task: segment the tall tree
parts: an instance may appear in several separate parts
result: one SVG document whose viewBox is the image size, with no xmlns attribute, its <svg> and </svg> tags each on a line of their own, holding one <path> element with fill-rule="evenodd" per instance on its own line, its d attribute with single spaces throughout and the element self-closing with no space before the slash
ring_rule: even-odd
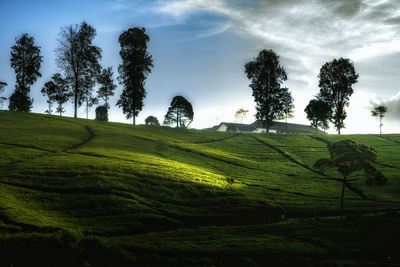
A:
<svg viewBox="0 0 400 267">
<path fill-rule="evenodd" d="M 51 103 L 56 102 L 58 105 L 56 111 L 58 113 L 59 113 L 61 117 L 62 115 L 65 111 L 62 105 L 68 101 L 72 96 L 73 94 L 70 89 L 68 81 L 62 77 L 60 73 L 55 73 L 51 78 L 51 80 L 45 83 L 44 86 L 41 91 L 44 96 L 45 94 L 48 98 L 47 102 L 49 103 L 49 111 L 51 111 Z"/>
<path fill-rule="evenodd" d="M 237 111 L 236 111 L 235 115 L 235 119 L 238 121 L 240 121 L 240 123 L 243 123 L 243 120 L 246 116 L 249 111 L 250 110 L 246 110 L 242 108 L 241 108 Z"/>
<path fill-rule="evenodd" d="M 317 133 L 319 127 L 323 128 L 324 132 L 329 126 L 329 120 L 331 116 L 331 108 L 329 104 L 321 99 L 316 98 L 318 99 L 312 99 L 308 104 L 304 110 L 304 111 L 307 115 L 307 119 L 311 122 L 311 126 L 316 130 Z"/>
<path fill-rule="evenodd" d="M 30 86 L 41 76 L 40 67 L 43 60 L 40 54 L 40 47 L 34 44 L 34 38 L 25 33 L 18 38 L 16 38 L 16 44 L 11 47 L 11 66 L 14 70 L 16 74 L 16 86 L 14 93 L 10 97 L 9 109 L 15 111 L 23 111 L 27 112 L 31 109 L 33 101 L 29 96 L 30 90 Z"/>
<path fill-rule="evenodd" d="M 288 88 L 281 86 L 283 82 L 287 80 L 287 74 L 284 68 L 279 63 L 279 56 L 275 54 L 272 50 L 262 50 L 257 57 L 253 61 L 249 62 L 245 65 L 245 71 L 250 81 L 250 86 L 253 90 L 253 94 L 256 104 L 256 118 L 262 120 L 269 134 L 269 127 L 273 124 L 273 120 L 276 119 L 283 114 L 286 101 L 282 101 L 288 96 Z"/>
<path fill-rule="evenodd" d="M 7 83 L 0 81 L 0 94 L 2 94 L 5 90 L 5 86 L 7 86 Z M 0 96 L 0 110 L 4 109 L 3 108 L 3 104 L 7 99 L 7 98 L 2 96 L 1 98 Z"/>
<path fill-rule="evenodd" d="M 345 127 L 344 121 L 347 116 L 345 109 L 345 107 L 349 106 L 349 98 L 353 92 L 352 85 L 357 82 L 359 76 L 355 71 L 353 63 L 348 59 L 340 58 L 326 63 L 321 67 L 319 75 L 319 83 L 320 91 L 319 96 L 331 106 L 332 114 L 331 120 L 340 135 L 341 129 Z"/>
<path fill-rule="evenodd" d="M 103 69 L 98 78 L 98 83 L 100 86 L 97 93 L 98 93 L 98 97 L 103 99 L 105 103 L 105 106 L 108 110 L 110 107 L 108 103 L 109 97 L 113 96 L 114 94 L 114 90 L 118 87 L 114 84 L 112 67 L 108 67 L 108 68 Z"/>
<path fill-rule="evenodd" d="M 344 197 L 345 189 L 348 184 L 348 176 L 354 172 L 363 170 L 367 178 L 366 183 L 368 185 L 382 185 L 386 184 L 387 180 L 383 175 L 370 164 L 375 161 L 377 157 L 377 152 L 375 149 L 363 144 L 359 144 L 352 140 L 346 139 L 327 145 L 330 153 L 330 158 L 324 159 L 320 159 L 313 165 L 317 168 L 321 169 L 328 167 L 336 167 L 343 177 L 342 181 L 341 202 L 340 208 L 341 214 L 341 218 L 343 218 Z"/>
<path fill-rule="evenodd" d="M 87 120 L 88 116 L 89 108 L 96 104 L 98 104 L 98 97 L 94 95 L 94 88 L 96 81 L 93 77 L 86 75 L 82 85 L 83 89 L 82 92 L 82 96 L 80 97 L 80 101 L 78 102 L 79 106 L 85 103 L 86 117 Z"/>
<path fill-rule="evenodd" d="M 133 123 L 135 126 L 135 118 L 142 109 L 143 107 L 143 100 L 146 95 L 146 91 L 144 87 L 145 81 L 153 66 L 153 61 L 151 55 L 148 54 L 147 49 L 147 44 L 149 41 L 149 37 L 145 32 L 145 28 L 141 28 L 135 27 L 123 32 L 119 37 L 119 41 L 121 49 L 120 54 L 123 63 L 118 67 L 119 77 L 119 82 L 124 87 L 119 99 L 117 105 L 123 109 L 123 113 L 126 115 L 127 119 L 133 118 Z"/>
<path fill-rule="evenodd" d="M 165 125 L 169 125 L 176 124 L 176 128 L 188 128 L 191 123 L 193 120 L 194 113 L 193 110 L 191 103 L 182 96 L 175 96 L 172 101 L 167 113 L 165 116 L 164 123 Z"/>
<path fill-rule="evenodd" d="M 57 61 L 58 67 L 62 69 L 65 73 L 70 86 L 73 90 L 74 112 L 74 117 L 77 118 L 77 108 L 84 102 L 83 98 L 88 89 L 88 84 L 91 84 L 99 74 L 101 68 L 99 61 L 101 58 L 101 49 L 93 44 L 92 43 L 96 35 L 96 30 L 84 21 L 79 26 L 76 24 L 62 28 L 59 35 L 57 53 Z"/>
<path fill-rule="evenodd" d="M 380 122 L 379 126 L 380 132 L 380 134 L 382 134 L 382 130 L 381 129 L 383 125 L 382 122 L 383 116 L 384 118 L 386 111 L 387 113 L 387 107 L 383 105 L 380 105 L 376 107 L 371 111 L 371 115 L 375 117 L 379 117 Z"/>
</svg>

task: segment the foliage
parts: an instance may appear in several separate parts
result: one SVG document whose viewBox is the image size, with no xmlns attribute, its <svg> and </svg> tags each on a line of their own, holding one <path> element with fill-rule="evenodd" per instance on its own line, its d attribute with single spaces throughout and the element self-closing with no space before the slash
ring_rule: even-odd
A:
<svg viewBox="0 0 400 267">
<path fill-rule="evenodd" d="M 47 96 L 49 105 L 48 113 L 51 114 L 51 103 L 56 102 L 58 105 L 56 112 L 60 114 L 61 117 L 62 115 L 65 111 L 62 105 L 68 101 L 72 95 L 72 93 L 69 87 L 68 81 L 62 77 L 60 73 L 55 73 L 51 78 L 51 80 L 45 83 L 44 86 L 41 91 L 42 94 Z"/>
<path fill-rule="evenodd" d="M 281 87 L 282 83 L 287 80 L 287 74 L 284 68 L 279 63 L 279 56 L 275 54 L 272 50 L 262 50 L 254 61 L 248 62 L 245 66 L 245 71 L 250 81 L 250 86 L 253 90 L 253 94 L 256 104 L 256 118 L 263 121 L 267 129 L 267 133 L 269 133 L 269 128 L 272 124 L 274 120 L 283 115 L 285 108 L 287 111 L 291 109 L 292 101 L 291 95 L 286 87 Z"/>
<path fill-rule="evenodd" d="M 108 110 L 107 106 L 98 106 L 95 111 L 96 113 L 96 120 L 104 121 L 108 121 Z"/>
<path fill-rule="evenodd" d="M 330 105 L 332 112 L 331 120 L 340 135 L 340 129 L 344 128 L 344 121 L 347 116 L 345 109 L 345 107 L 349 106 L 349 98 L 353 93 L 352 85 L 357 82 L 359 76 L 355 71 L 353 63 L 349 59 L 339 58 L 326 63 L 321 67 L 319 75 L 319 85 L 320 89 L 319 96 L 322 100 Z"/>
<path fill-rule="evenodd" d="M 84 96 L 89 101 L 95 80 L 99 73 L 101 68 L 99 62 L 101 58 L 101 49 L 93 44 L 92 43 L 96 35 L 96 30 L 84 21 L 78 26 L 77 24 L 63 27 L 59 35 L 57 53 L 57 61 L 58 67 L 62 69 L 65 73 L 70 86 L 73 92 L 74 106 L 74 117 L 77 118 L 77 109 L 84 101 Z"/>
<path fill-rule="evenodd" d="M 193 110 L 191 103 L 182 96 L 175 96 L 171 102 L 171 103 L 164 120 L 164 125 L 169 125 L 176 124 L 176 128 L 188 128 L 191 123 L 193 120 L 194 113 Z"/>
<path fill-rule="evenodd" d="M 304 111 L 307 115 L 307 119 L 311 122 L 311 126 L 316 129 L 316 133 L 318 129 L 320 127 L 321 127 L 325 130 L 329 128 L 328 124 L 331 116 L 331 109 L 328 103 L 322 100 L 323 99 L 312 99 L 308 104 L 304 110 Z"/>
<path fill-rule="evenodd" d="M 152 116 L 148 116 L 145 120 L 145 124 L 147 125 L 151 125 L 160 126 L 160 124 L 157 118 L 158 117 Z"/>
<path fill-rule="evenodd" d="M 371 111 L 371 115 L 375 117 L 379 117 L 380 123 L 379 125 L 380 129 L 380 134 L 382 134 L 382 130 L 381 129 L 383 125 L 382 122 L 383 116 L 384 118 L 386 111 L 387 113 L 387 107 L 383 105 L 380 105 L 376 107 Z"/>
<path fill-rule="evenodd" d="M 14 70 L 16 74 L 16 84 L 14 93 L 11 96 L 9 106 L 10 110 L 15 111 L 22 111 L 29 112 L 32 106 L 33 100 L 29 98 L 30 86 L 42 75 L 39 71 L 43 60 L 40 54 L 41 51 L 39 46 L 34 45 L 34 38 L 25 33 L 16 39 L 16 44 L 11 47 L 11 66 Z"/>
<path fill-rule="evenodd" d="M 243 120 L 246 116 L 249 111 L 250 110 L 246 110 L 242 108 L 241 108 L 237 111 L 236 111 L 235 115 L 235 119 L 239 121 L 241 122 L 239 123 L 243 123 Z"/>
<path fill-rule="evenodd" d="M 135 118 L 142 109 L 143 107 L 143 100 L 146 95 L 146 91 L 144 87 L 145 81 L 153 66 L 153 62 L 152 58 L 147 51 L 147 44 L 150 40 L 148 35 L 145 32 L 145 28 L 141 28 L 135 27 L 123 32 L 119 37 L 119 41 L 121 49 L 120 54 L 122 60 L 122 64 L 118 68 L 120 84 L 124 87 L 116 106 L 122 107 L 124 113 L 128 119 L 133 117 L 133 123 L 135 126 Z"/>
<path fill-rule="evenodd" d="M 375 161 L 377 157 L 377 151 L 375 149 L 363 144 L 359 144 L 353 140 L 347 139 L 327 145 L 331 156 L 329 159 L 319 159 L 313 166 L 317 168 L 330 167 L 334 166 L 343 177 L 342 184 L 341 207 L 341 213 L 343 213 L 344 190 L 347 185 L 347 179 L 350 174 L 357 171 L 364 170 L 365 174 L 368 178 L 366 183 L 369 185 L 384 185 L 386 182 L 386 178 L 370 164 Z"/>
<path fill-rule="evenodd" d="M 114 84 L 112 67 L 108 67 L 108 68 L 103 69 L 98 78 L 98 84 L 100 85 L 97 94 L 98 92 L 98 97 L 103 99 L 105 103 L 105 107 L 110 108 L 108 101 L 109 97 L 113 96 L 114 94 L 114 90 L 118 87 Z"/>
</svg>

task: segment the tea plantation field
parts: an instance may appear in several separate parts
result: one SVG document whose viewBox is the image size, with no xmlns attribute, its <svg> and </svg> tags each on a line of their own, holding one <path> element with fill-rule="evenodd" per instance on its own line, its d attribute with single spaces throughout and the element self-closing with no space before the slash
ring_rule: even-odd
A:
<svg viewBox="0 0 400 267">
<path fill-rule="evenodd" d="M 178 131 L 167 127 L 137 126 L 37 114 L 0 111 L 0 266 L 25 266 L 38 263 L 42 266 L 235 266 L 395 266 L 400 265 L 399 248 L 400 224 L 400 135 L 291 135 L 239 134 L 194 130 Z M 378 158 L 374 166 L 388 178 L 386 186 L 374 187 L 367 186 L 362 173 L 353 173 L 345 193 L 346 219 L 339 220 L 341 175 L 333 170 L 322 172 L 313 168 L 314 161 L 329 156 L 326 144 L 347 138 L 375 147 L 378 152 Z"/>
</svg>

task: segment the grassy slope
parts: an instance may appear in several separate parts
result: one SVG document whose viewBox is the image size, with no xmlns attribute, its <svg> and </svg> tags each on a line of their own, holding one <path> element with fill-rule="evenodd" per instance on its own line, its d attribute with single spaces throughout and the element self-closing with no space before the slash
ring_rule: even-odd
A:
<svg viewBox="0 0 400 267">
<path fill-rule="evenodd" d="M 78 247 L 77 242 L 98 242 L 100 247 L 123 256 L 128 261 L 142 263 L 194 264 L 198 265 L 225 264 L 239 260 L 244 264 L 261 263 L 267 255 L 274 255 L 278 264 L 284 265 L 292 260 L 308 263 L 306 259 L 328 260 L 339 253 L 345 259 L 369 255 L 371 262 L 390 262 L 390 240 L 398 237 L 398 232 L 388 237 L 386 231 L 400 222 L 398 217 L 360 217 L 350 222 L 339 222 L 334 218 L 323 218 L 317 221 L 306 219 L 295 219 L 279 222 L 283 214 L 290 218 L 337 215 L 340 184 L 336 179 L 341 176 L 333 171 L 323 175 L 311 167 L 317 159 L 328 156 L 326 143 L 349 137 L 355 140 L 376 147 L 379 156 L 376 167 L 388 177 L 388 184 L 383 187 L 366 187 L 360 174 L 353 174 L 351 187 L 346 190 L 345 208 L 352 214 L 396 210 L 400 208 L 400 135 L 304 136 L 267 136 L 259 134 L 235 134 L 192 130 L 181 132 L 168 128 L 125 125 L 34 114 L 13 113 L 1 111 L 0 117 L 0 247 L 19 247 L 18 243 L 40 242 Z M 377 225 L 387 225 L 372 240 L 365 237 Z M 235 180 L 233 184 L 228 184 L 228 178 Z"/>
</svg>

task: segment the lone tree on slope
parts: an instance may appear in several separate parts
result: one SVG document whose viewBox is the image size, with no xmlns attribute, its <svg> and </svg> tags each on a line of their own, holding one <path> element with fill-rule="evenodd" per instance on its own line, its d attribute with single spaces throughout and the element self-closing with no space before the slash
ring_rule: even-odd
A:
<svg viewBox="0 0 400 267">
<path fill-rule="evenodd" d="M 167 113 L 165 116 L 164 125 L 169 125 L 176 124 L 176 128 L 188 128 L 191 123 L 193 120 L 194 113 L 193 110 L 191 103 L 181 96 L 175 96 L 172 101 Z"/>
<path fill-rule="evenodd" d="M 344 121 L 347 116 L 345 109 L 345 107 L 349 106 L 349 98 L 353 92 L 352 85 L 357 82 L 359 76 L 355 71 L 353 63 L 348 59 L 340 58 L 326 63 L 321 67 L 319 75 L 319 84 L 320 90 L 319 97 L 330 105 L 332 112 L 331 120 L 340 135 L 342 127 L 344 129 Z"/>
<path fill-rule="evenodd" d="M 363 144 L 359 144 L 352 140 L 348 139 L 327 145 L 330 153 L 330 158 L 326 159 L 319 159 L 313 166 L 322 170 L 327 167 L 336 167 L 343 177 L 342 181 L 341 202 L 340 206 L 341 218 L 343 218 L 344 194 L 347 183 L 348 176 L 352 173 L 358 171 L 363 170 L 367 178 L 366 184 L 371 186 L 376 185 L 382 185 L 386 184 L 387 180 L 380 172 L 373 167 L 370 163 L 376 160 L 377 156 L 377 152 L 375 149 Z"/>
<path fill-rule="evenodd" d="M 93 44 L 92 43 L 96 35 L 96 30 L 84 21 L 78 26 L 77 24 L 68 26 L 61 29 L 58 41 L 59 44 L 56 50 L 57 54 L 57 61 L 58 67 L 62 69 L 65 73 L 68 81 L 73 92 L 74 110 L 74 118 L 77 118 L 77 109 L 84 101 L 84 97 L 93 87 L 94 80 L 98 75 L 101 68 L 99 62 L 101 58 L 101 49 Z"/>
<path fill-rule="evenodd" d="M 118 67 L 119 77 L 119 82 L 124 87 L 116 106 L 122 107 L 124 113 L 128 119 L 133 118 L 133 125 L 135 125 L 135 118 L 142 109 L 143 107 L 143 100 L 146 95 L 146 91 L 144 87 L 145 81 L 153 66 L 152 62 L 152 58 L 147 51 L 147 44 L 149 40 L 149 36 L 145 32 L 145 28 L 141 28 L 135 27 L 123 32 L 119 37 L 119 42 L 121 47 L 120 54 L 123 63 Z"/>
<path fill-rule="evenodd" d="M 157 118 L 157 117 L 152 116 L 148 116 L 145 120 L 145 124 L 147 125 L 151 125 L 160 126 L 160 124 Z"/>
<path fill-rule="evenodd" d="M 16 44 L 11 47 L 11 66 L 14 70 L 16 74 L 16 84 L 14 93 L 10 96 L 9 109 L 12 111 L 20 111 L 29 112 L 32 107 L 33 99 L 29 98 L 30 86 L 42 75 L 39 71 L 42 61 L 41 51 L 39 46 L 34 46 L 34 38 L 25 33 L 16 40 Z"/>
<path fill-rule="evenodd" d="M 51 114 L 51 104 L 55 101 L 58 105 L 56 111 L 61 116 L 65 111 L 62 105 L 65 103 L 72 97 L 73 93 L 72 93 L 68 84 L 68 81 L 62 77 L 60 73 L 57 73 L 52 76 L 50 81 L 46 82 L 44 86 L 41 91 L 42 94 L 47 96 L 48 98 L 47 102 L 49 103 L 49 108 L 48 113 Z"/>
<path fill-rule="evenodd" d="M 319 127 L 322 127 L 324 132 L 329 128 L 329 121 L 331 114 L 331 109 L 328 103 L 322 100 L 317 98 L 318 99 L 312 99 L 308 104 L 304 110 L 304 111 L 307 115 L 307 119 L 311 122 L 311 126 L 316 129 L 316 133 L 317 132 Z"/>
<path fill-rule="evenodd" d="M 381 129 L 383 125 L 382 122 L 383 116 L 384 118 L 386 111 L 387 113 L 387 107 L 383 105 L 380 105 L 376 107 L 371 111 L 371 115 L 375 117 L 379 117 L 380 122 L 379 126 L 380 132 L 380 134 L 382 134 L 382 130 Z"/>
<path fill-rule="evenodd" d="M 248 62 L 245 66 L 245 71 L 250 81 L 250 86 L 253 90 L 253 94 L 256 104 L 256 118 L 262 120 L 269 134 L 269 129 L 275 119 L 283 115 L 285 109 L 292 100 L 287 97 L 291 95 L 286 87 L 281 87 L 282 83 L 287 80 L 287 74 L 284 68 L 279 63 L 279 57 L 271 50 L 262 50 L 254 61 Z"/>
</svg>

